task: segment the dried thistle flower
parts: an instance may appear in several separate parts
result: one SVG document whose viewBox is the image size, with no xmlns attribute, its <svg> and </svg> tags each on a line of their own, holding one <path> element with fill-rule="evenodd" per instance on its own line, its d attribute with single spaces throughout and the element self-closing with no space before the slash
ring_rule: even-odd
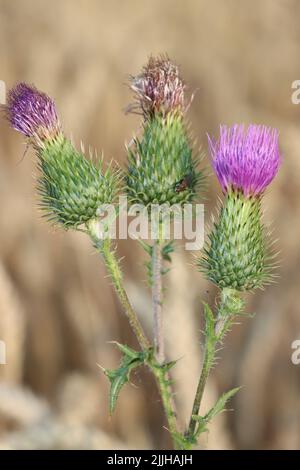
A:
<svg viewBox="0 0 300 470">
<path fill-rule="evenodd" d="M 130 81 L 130 86 L 135 95 L 135 103 L 130 106 L 128 110 L 137 112 L 141 111 L 146 119 L 153 117 L 157 113 L 164 115 L 176 111 L 183 113 L 185 109 L 185 99 L 184 94 L 186 87 L 179 73 L 178 66 L 172 62 L 167 55 L 162 55 L 157 57 L 150 57 L 149 61 L 143 68 L 141 74 L 135 76 L 131 76 Z"/>
</svg>

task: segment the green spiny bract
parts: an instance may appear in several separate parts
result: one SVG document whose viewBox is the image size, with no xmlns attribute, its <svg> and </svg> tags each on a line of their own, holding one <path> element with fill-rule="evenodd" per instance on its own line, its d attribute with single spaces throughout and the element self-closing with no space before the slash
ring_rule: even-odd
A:
<svg viewBox="0 0 300 470">
<path fill-rule="evenodd" d="M 101 162 L 95 164 L 91 161 L 86 159 L 83 154 L 77 151 L 70 142 L 61 133 L 57 138 L 51 141 L 45 142 L 44 147 L 38 151 L 39 165 L 41 172 L 38 184 L 38 189 L 42 199 L 41 206 L 44 209 L 49 220 L 62 225 L 66 228 L 75 228 L 97 217 L 97 211 L 102 204 L 108 204 L 113 202 L 117 191 L 118 176 L 109 168 L 102 174 Z"/>
<path fill-rule="evenodd" d="M 271 279 L 272 266 L 268 252 L 268 241 L 265 229 L 261 222 L 261 198 L 257 196 L 246 197 L 240 190 L 229 190 L 220 211 L 219 220 L 214 222 L 213 229 L 209 236 L 209 242 L 204 251 L 204 256 L 199 262 L 200 269 L 205 273 L 206 277 L 221 288 L 227 287 L 241 291 L 261 287 Z"/>
<path fill-rule="evenodd" d="M 127 193 L 130 203 L 140 203 L 145 205 L 166 203 L 173 204 L 180 204 L 191 202 L 195 195 L 202 174 L 196 171 L 197 161 L 193 158 L 192 151 L 186 131 L 183 114 L 177 111 L 163 115 L 158 113 L 152 118 L 144 122 L 143 134 L 141 139 L 136 138 L 133 147 L 128 149 Z"/>
</svg>

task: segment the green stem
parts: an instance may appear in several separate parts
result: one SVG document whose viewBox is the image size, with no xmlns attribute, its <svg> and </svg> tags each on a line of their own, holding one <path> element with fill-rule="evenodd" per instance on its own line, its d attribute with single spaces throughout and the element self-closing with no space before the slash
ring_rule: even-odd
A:
<svg viewBox="0 0 300 470">
<path fill-rule="evenodd" d="M 191 438 L 195 432 L 197 422 L 193 417 L 199 414 L 200 407 L 205 387 L 214 359 L 215 352 L 216 342 L 213 338 L 206 337 L 203 364 L 197 388 L 192 409 L 189 425 L 187 433 L 187 437 Z"/>
<path fill-rule="evenodd" d="M 162 302 L 162 260 L 161 245 L 160 240 L 155 240 L 152 250 L 152 300 L 153 318 L 153 322 L 154 344 L 158 362 L 162 364 L 164 361 L 165 356 L 164 351 L 163 321 Z"/>
<path fill-rule="evenodd" d="M 174 448 L 174 449 L 178 449 L 178 445 L 175 437 L 178 433 L 177 426 L 177 418 L 170 386 L 171 386 L 168 374 L 168 372 L 159 364 L 150 363 L 148 364 L 154 375 L 156 379 L 157 385 L 161 396 L 162 402 L 168 425 L 168 430 L 171 436 Z"/>
<path fill-rule="evenodd" d="M 214 329 L 212 330 L 206 327 L 206 334 L 205 343 L 203 364 L 193 404 L 191 416 L 186 436 L 191 439 L 195 434 L 197 422 L 193 417 L 199 415 L 200 408 L 207 380 L 214 362 L 217 344 L 221 342 L 231 326 L 234 318 L 243 309 L 244 303 L 239 297 L 238 293 L 234 290 L 229 288 L 224 288 L 221 292 L 219 305 L 216 317 L 214 320 Z"/>
<path fill-rule="evenodd" d="M 97 233 L 97 227 L 91 223 L 88 228 L 88 232 L 95 246 L 102 255 L 108 272 L 110 274 L 114 287 L 131 326 L 143 351 L 149 349 L 151 346 L 147 338 L 136 314 L 132 307 L 125 290 L 123 286 L 122 273 L 117 259 L 114 252 L 111 248 L 111 243 L 108 238 L 100 239 Z"/>
<path fill-rule="evenodd" d="M 157 362 L 161 365 L 164 363 L 165 359 L 163 325 L 163 311 L 162 307 L 163 299 L 162 270 L 163 266 L 162 249 L 163 242 L 162 235 L 162 227 L 160 227 L 160 238 L 154 242 L 152 250 L 152 298 L 153 320 L 153 324 L 154 342 Z M 152 369 L 156 378 L 162 399 L 163 405 L 168 423 L 169 431 L 172 437 L 177 433 L 177 420 L 176 405 L 173 397 L 170 376 L 168 370 L 164 370 L 163 367 Z M 176 448 L 176 443 L 173 437 L 173 443 Z"/>
</svg>

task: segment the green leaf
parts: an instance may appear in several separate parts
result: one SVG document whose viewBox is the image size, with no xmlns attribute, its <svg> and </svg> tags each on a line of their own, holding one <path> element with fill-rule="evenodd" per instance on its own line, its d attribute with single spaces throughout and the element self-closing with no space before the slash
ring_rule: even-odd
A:
<svg viewBox="0 0 300 470">
<path fill-rule="evenodd" d="M 163 364 L 161 367 L 162 367 L 164 371 L 168 372 L 169 370 L 175 366 L 178 361 L 176 360 L 174 360 Z"/>
<path fill-rule="evenodd" d="M 214 406 L 210 409 L 208 413 L 204 416 L 193 415 L 193 419 L 198 422 L 198 426 L 195 435 L 196 438 L 202 433 L 207 431 L 207 426 L 213 418 L 225 410 L 225 407 L 228 401 L 239 391 L 241 387 L 237 387 L 223 394 L 217 401 Z"/>
<path fill-rule="evenodd" d="M 128 358 L 137 359 L 141 358 L 142 353 L 138 352 L 126 345 L 124 345 L 115 341 L 113 341 L 112 344 L 116 344 L 119 349 L 124 355 L 124 356 Z"/>
<path fill-rule="evenodd" d="M 118 370 L 118 372 L 115 377 L 111 377 L 111 376 L 107 374 L 111 382 L 110 395 L 109 405 L 110 413 L 111 414 L 114 412 L 116 404 L 121 388 L 129 381 L 128 370 L 124 369 L 123 371 Z"/>
<path fill-rule="evenodd" d="M 109 404 L 110 414 L 114 412 L 119 395 L 122 388 L 129 380 L 130 375 L 131 371 L 144 363 L 150 352 L 138 352 L 125 345 L 115 342 L 115 343 L 122 353 L 123 354 L 122 359 L 120 365 L 117 369 L 102 369 L 110 381 L 111 385 L 110 390 Z"/>
<path fill-rule="evenodd" d="M 207 303 L 204 303 L 205 326 L 205 336 L 209 338 L 214 338 L 215 336 L 215 332 L 214 330 L 215 326 L 215 322 L 214 315 L 212 311 Z"/>
<path fill-rule="evenodd" d="M 162 247 L 162 256 L 165 261 L 171 262 L 172 260 L 170 254 L 174 252 L 174 242 L 172 239 L 171 241 Z"/>
<path fill-rule="evenodd" d="M 137 240 L 145 251 L 151 258 L 152 256 L 152 252 L 153 248 L 152 245 L 149 244 L 143 241 L 142 239 L 138 238 L 137 239 Z"/>
<path fill-rule="evenodd" d="M 239 391 L 241 387 L 236 387 L 223 394 L 217 401 L 213 408 L 206 414 L 204 418 L 209 421 L 213 418 L 220 413 L 225 410 L 225 407 L 228 401 Z"/>
</svg>

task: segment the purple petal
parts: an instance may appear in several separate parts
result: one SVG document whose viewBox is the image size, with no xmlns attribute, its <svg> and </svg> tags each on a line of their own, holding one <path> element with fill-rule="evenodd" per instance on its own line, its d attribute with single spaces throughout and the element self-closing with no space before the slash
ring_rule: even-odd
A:
<svg viewBox="0 0 300 470">
<path fill-rule="evenodd" d="M 38 133 L 40 129 L 44 129 L 44 133 L 48 132 L 49 133 L 55 129 L 59 128 L 59 122 L 53 100 L 44 93 L 39 91 L 33 86 L 28 85 L 24 83 L 20 83 L 8 92 L 8 101 L 6 108 L 7 116 L 13 128 L 22 133 L 28 137 L 31 137 Z"/>
<path fill-rule="evenodd" d="M 209 146 L 212 157 L 212 165 L 224 192 L 231 187 L 242 190 L 245 195 L 257 195 L 263 192 L 271 182 L 275 176 L 278 170 L 280 162 L 280 156 L 278 142 L 278 130 L 258 125 L 251 125 L 246 129 L 241 125 L 235 125 L 230 128 L 223 126 L 220 127 L 220 136 L 218 142 L 208 137 Z"/>
</svg>

